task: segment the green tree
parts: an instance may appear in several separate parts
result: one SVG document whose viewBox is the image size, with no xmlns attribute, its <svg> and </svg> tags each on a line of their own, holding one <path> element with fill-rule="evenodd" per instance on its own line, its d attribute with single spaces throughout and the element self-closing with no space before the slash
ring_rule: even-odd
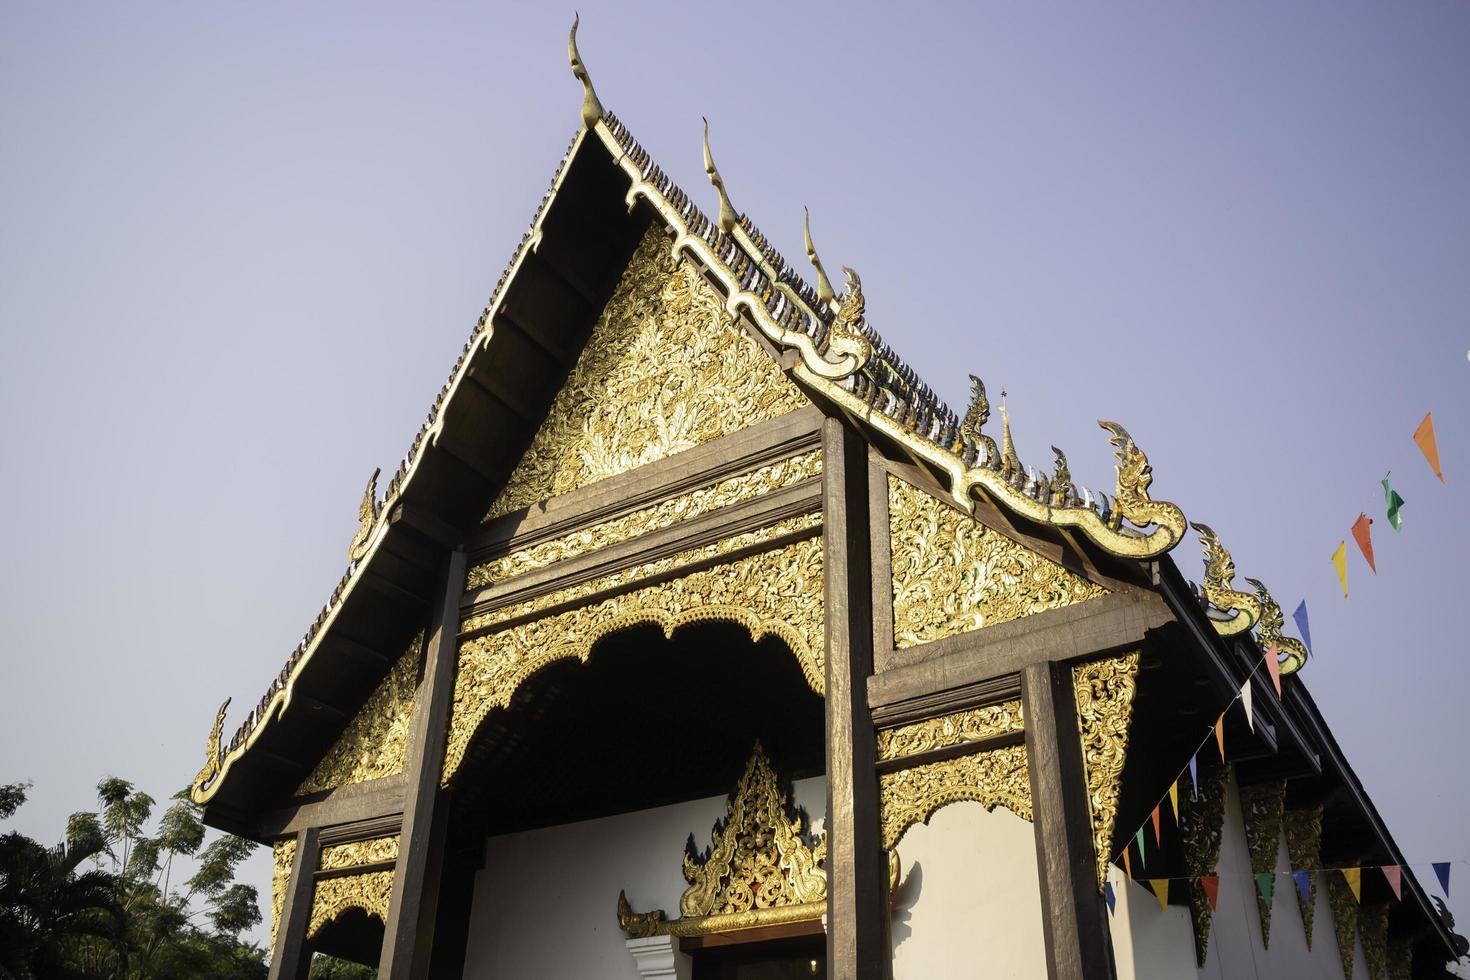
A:
<svg viewBox="0 0 1470 980">
<path fill-rule="evenodd" d="M 309 980 L 375 980 L 378 974 L 376 969 L 318 953 L 311 962 L 309 973 Z"/>
</svg>

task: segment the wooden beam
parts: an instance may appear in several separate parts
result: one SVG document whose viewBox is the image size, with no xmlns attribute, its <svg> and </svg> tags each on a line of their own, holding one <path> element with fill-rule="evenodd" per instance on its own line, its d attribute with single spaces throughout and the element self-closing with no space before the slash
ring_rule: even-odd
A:
<svg viewBox="0 0 1470 980">
<path fill-rule="evenodd" d="M 390 907 L 379 964 L 380 979 L 427 977 L 433 943 L 440 873 L 449 810 L 439 782 L 444 757 L 456 667 L 459 600 L 465 573 L 466 556 L 462 550 L 450 552 L 438 589 L 425 662 L 408 739 L 407 789 Z"/>
<path fill-rule="evenodd" d="M 308 828 L 300 831 L 296 836 L 296 847 L 269 968 L 268 980 L 305 980 L 309 972 L 310 954 L 306 936 L 314 894 L 314 872 L 319 862 L 318 829 Z"/>
<path fill-rule="evenodd" d="M 1115 976 L 1105 902 L 1098 888 L 1086 778 L 1078 728 L 1071 670 L 1067 664 L 1032 663 L 1022 673 L 1026 752 L 1029 772 L 1048 971 L 1051 980 L 1091 980 Z"/>
<path fill-rule="evenodd" d="M 887 932 L 886 867 L 880 830 L 875 731 L 867 703 L 865 681 L 871 675 L 873 660 L 866 443 L 836 417 L 823 421 L 824 590 L 826 658 L 827 809 L 830 847 L 827 924 L 827 976 L 847 980 L 880 980 L 888 974 L 891 957 Z"/>
</svg>

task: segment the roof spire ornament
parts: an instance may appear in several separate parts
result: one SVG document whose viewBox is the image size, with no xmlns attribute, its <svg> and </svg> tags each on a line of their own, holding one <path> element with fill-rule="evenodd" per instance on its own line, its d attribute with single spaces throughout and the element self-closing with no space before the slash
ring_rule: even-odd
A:
<svg viewBox="0 0 1470 980">
<path fill-rule="evenodd" d="M 817 273 L 817 293 L 819 301 L 824 307 L 829 307 L 836 298 L 835 292 L 815 249 L 811 235 L 809 210 L 804 207 L 805 223 L 805 247 L 807 256 Z"/>
<path fill-rule="evenodd" d="M 1003 389 L 1001 393 L 1002 398 L 1003 436 L 1001 452 L 1001 459 L 1002 471 L 1008 476 L 1020 472 L 1021 467 L 1014 446 L 1009 423 L 1009 417 L 1006 402 L 1007 392 Z"/>
<path fill-rule="evenodd" d="M 376 485 L 381 469 L 375 469 L 367 485 L 359 510 L 360 525 L 349 547 L 349 558 L 353 563 L 359 560 L 366 554 L 369 540 L 381 511 L 381 506 L 376 498 Z"/>
<path fill-rule="evenodd" d="M 731 203 L 722 178 L 713 160 L 708 137 L 708 118 L 702 117 L 704 125 L 703 153 L 704 167 L 711 184 L 715 187 L 719 200 L 718 224 L 723 233 L 730 234 L 738 222 L 738 215 Z"/>
<path fill-rule="evenodd" d="M 1071 477 L 1067 459 L 1065 453 L 1059 448 L 1052 446 L 1052 450 L 1055 456 L 1055 468 L 1053 476 L 1050 482 L 1053 506 L 1070 506 L 1076 495 L 1076 489 Z"/>
<path fill-rule="evenodd" d="M 604 109 L 594 90 L 589 74 L 581 58 L 577 47 L 576 36 L 580 16 L 576 13 L 571 29 L 568 48 L 569 60 L 573 75 L 583 84 L 584 96 L 581 114 L 583 126 L 590 131 L 604 115 Z"/>
</svg>

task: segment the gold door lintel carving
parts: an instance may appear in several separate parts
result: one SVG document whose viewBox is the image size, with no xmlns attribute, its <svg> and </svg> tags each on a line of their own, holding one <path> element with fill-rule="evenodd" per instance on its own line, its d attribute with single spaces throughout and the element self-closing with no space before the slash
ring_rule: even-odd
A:
<svg viewBox="0 0 1470 980">
<path fill-rule="evenodd" d="M 320 856 L 320 870 L 338 870 L 364 865 L 397 860 L 401 836 L 394 834 L 323 847 Z"/>
<path fill-rule="evenodd" d="M 980 740 L 1024 730 L 1021 700 L 1014 700 L 959 712 L 879 731 L 877 737 L 877 757 L 881 762 L 966 742 Z"/>
<path fill-rule="evenodd" d="M 312 907 L 307 928 L 307 939 L 314 938 L 329 923 L 348 910 L 356 908 L 386 923 L 389 913 L 393 881 L 393 870 L 383 870 L 374 872 L 326 878 L 315 883 Z"/>
<path fill-rule="evenodd" d="M 1140 653 L 1132 653 L 1073 666 L 1074 690 L 1097 860 L 1097 886 L 1102 890 L 1111 853 L 1111 845 L 1125 761 Z"/>
<path fill-rule="evenodd" d="M 964 801 L 978 802 L 990 811 L 1001 805 L 1028 821 L 1032 819 L 1029 773 L 1024 745 L 1016 745 L 919 765 L 880 775 L 880 801 L 883 847 L 890 850 L 896 846 L 910 827 L 927 822 L 937 810 L 949 804 Z"/>
</svg>

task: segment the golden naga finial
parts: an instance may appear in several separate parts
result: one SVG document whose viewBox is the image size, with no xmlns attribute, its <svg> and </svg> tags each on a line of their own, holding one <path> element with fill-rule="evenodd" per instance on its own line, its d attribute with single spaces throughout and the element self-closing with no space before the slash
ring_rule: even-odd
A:
<svg viewBox="0 0 1470 980">
<path fill-rule="evenodd" d="M 1297 672 L 1305 663 L 1308 655 L 1305 646 L 1300 640 L 1283 635 L 1284 618 L 1281 608 L 1261 581 L 1247 577 L 1246 581 L 1251 584 L 1262 608 L 1262 615 L 1256 627 L 1258 641 L 1269 657 L 1271 645 L 1275 646 L 1280 657 L 1279 664 L 1280 674 L 1284 676 Z"/>
<path fill-rule="evenodd" d="M 997 450 L 993 439 L 980 430 L 989 421 L 991 410 L 983 380 L 976 375 L 970 374 L 971 386 L 970 402 L 965 415 L 959 424 L 959 437 L 984 452 L 983 461 L 987 462 L 996 458 Z"/>
<path fill-rule="evenodd" d="M 1099 426 L 1111 433 L 1110 441 L 1115 450 L 1117 472 L 1112 524 L 1115 529 L 1121 526 L 1121 519 L 1126 519 L 1141 528 L 1156 524 L 1158 530 L 1149 535 L 1164 534 L 1163 545 L 1151 553 L 1158 554 L 1170 549 L 1182 539 L 1187 523 L 1182 510 L 1171 502 L 1151 500 L 1148 492 L 1153 478 L 1151 466 L 1146 456 L 1123 427 L 1115 422 L 1099 420 Z"/>
<path fill-rule="evenodd" d="M 717 169 L 713 160 L 708 137 L 708 118 L 701 117 L 704 125 L 703 153 L 704 167 L 711 184 L 715 187 L 719 200 L 718 224 L 722 232 L 730 234 L 738 222 L 738 215 L 731 203 L 722 178 Z"/>
<path fill-rule="evenodd" d="M 819 302 L 824 306 L 829 307 L 836 297 L 835 292 L 815 249 L 811 235 L 809 210 L 804 207 L 805 221 L 805 247 L 807 256 L 817 273 L 817 291 Z"/>
<path fill-rule="evenodd" d="M 227 697 L 218 710 L 215 720 L 207 740 L 205 752 L 206 763 L 191 782 L 191 794 L 197 796 L 200 791 L 217 777 L 221 768 L 221 753 L 220 748 L 223 725 L 228 707 L 232 700 Z"/>
<path fill-rule="evenodd" d="M 358 561 L 366 554 L 368 542 L 381 510 L 381 506 L 376 498 L 376 485 L 381 469 L 375 469 L 367 485 L 359 510 L 360 525 L 349 547 L 349 559 L 354 562 Z"/>
<path fill-rule="evenodd" d="M 1071 477 L 1067 459 L 1065 453 L 1053 445 L 1051 448 L 1055 456 L 1055 469 L 1050 482 L 1052 494 L 1052 506 L 1066 506 L 1076 497 L 1076 489 Z"/>
<path fill-rule="evenodd" d="M 1014 448 L 1009 422 L 1008 408 L 1006 403 L 1007 393 L 1003 388 L 1001 393 L 1002 399 L 1003 436 L 1001 451 L 1001 459 L 1002 471 L 1008 476 L 1020 472 L 1021 467 L 1018 456 Z"/>
<path fill-rule="evenodd" d="M 1211 623 L 1221 636 L 1232 636 L 1249 630 L 1262 618 L 1262 603 L 1253 595 L 1233 589 L 1232 585 L 1236 570 L 1233 558 L 1220 542 L 1215 532 L 1207 525 L 1196 523 L 1192 527 L 1199 533 L 1204 552 L 1205 576 L 1202 588 L 1206 599 L 1219 611 L 1231 614 L 1226 620 L 1211 619 Z"/>
<path fill-rule="evenodd" d="M 568 51 L 570 64 L 574 76 L 582 83 L 584 90 L 584 98 L 581 113 L 583 126 L 590 131 L 604 116 L 604 109 L 594 90 L 589 74 L 581 58 L 577 47 L 576 36 L 579 23 L 579 14 L 576 14 L 570 33 Z"/>
</svg>

